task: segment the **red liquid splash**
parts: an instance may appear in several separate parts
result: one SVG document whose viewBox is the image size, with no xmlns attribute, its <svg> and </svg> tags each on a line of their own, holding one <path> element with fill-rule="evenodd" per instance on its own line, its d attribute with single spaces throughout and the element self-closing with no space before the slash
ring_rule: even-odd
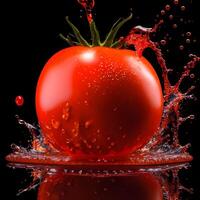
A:
<svg viewBox="0 0 200 200">
<path fill-rule="evenodd" d="M 90 25 L 93 20 L 92 9 L 93 9 L 95 5 L 95 1 L 93 0 L 78 0 L 78 3 L 82 5 L 82 6 L 85 10 L 86 11 L 87 19 L 89 23 Z"/>
<path fill-rule="evenodd" d="M 183 72 L 177 83 L 172 85 L 169 80 L 168 74 L 171 70 L 167 66 L 162 54 L 161 50 L 157 44 L 151 40 L 151 35 L 156 32 L 159 27 L 165 22 L 161 20 L 152 28 L 148 28 L 140 26 L 135 26 L 126 37 L 121 38 L 121 44 L 128 46 L 133 45 L 135 48 L 138 55 L 141 56 L 146 48 L 151 48 L 156 55 L 158 63 L 162 70 L 162 76 L 164 88 L 164 107 L 162 121 L 154 137 L 141 149 L 134 153 L 130 156 L 125 158 L 111 159 L 85 160 L 81 158 L 75 161 L 70 157 L 58 152 L 51 146 L 46 146 L 39 129 L 24 121 L 18 118 L 19 123 L 25 125 L 29 130 L 33 137 L 32 147 L 28 150 L 18 146 L 12 145 L 14 152 L 6 157 L 7 160 L 11 162 L 45 164 L 76 166 L 112 166 L 154 165 L 188 162 L 192 160 L 192 158 L 187 151 L 190 144 L 183 146 L 180 145 L 179 138 L 179 128 L 181 124 L 187 120 L 191 120 L 195 117 L 192 115 L 183 118 L 180 113 L 180 105 L 183 100 L 188 99 L 194 99 L 193 95 L 190 94 L 194 87 L 192 85 L 184 94 L 180 89 L 180 85 L 186 77 L 193 77 L 191 71 L 200 60 L 198 56 L 190 54 L 190 60 L 183 68 Z M 86 11 L 88 21 L 91 23 L 93 19 L 92 14 L 92 10 L 94 6 L 94 0 L 77 0 L 83 6 Z M 161 13 L 162 16 L 171 9 L 171 5 L 166 5 L 164 10 Z M 167 41 L 165 40 L 161 40 L 161 45 L 166 45 Z M 191 33 L 187 31 L 186 36 L 191 38 Z M 175 6 L 179 4 L 179 1 L 174 1 Z M 173 15 L 169 15 L 169 18 L 173 19 Z M 184 11 L 183 7 L 181 10 Z"/>
</svg>

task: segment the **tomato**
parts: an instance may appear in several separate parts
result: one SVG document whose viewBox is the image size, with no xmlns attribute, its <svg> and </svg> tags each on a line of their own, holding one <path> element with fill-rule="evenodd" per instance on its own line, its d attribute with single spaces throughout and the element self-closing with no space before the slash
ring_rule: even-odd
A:
<svg viewBox="0 0 200 200">
<path fill-rule="evenodd" d="M 60 172 L 46 177 L 39 187 L 38 196 L 38 200 L 53 200 L 57 199 L 62 200 L 70 199 L 77 200 L 92 200 L 96 199 L 103 200 L 112 200 L 110 199 L 121 200 L 123 199 L 128 200 L 163 200 L 162 188 L 158 179 L 154 175 L 146 173 L 135 173 L 130 176 L 115 176 L 103 177 L 72 175 L 68 175 Z"/>
<path fill-rule="evenodd" d="M 134 51 L 128 50 L 122 50 L 104 47 L 85 47 L 77 46 L 64 49 L 55 54 L 46 64 L 39 78 L 36 91 L 36 111 L 45 141 L 58 151 L 63 152 L 76 158 L 85 157 L 115 157 L 127 155 L 137 150 L 146 144 L 152 137 L 159 126 L 161 118 L 163 105 L 163 98 L 161 86 L 158 77 L 151 64 L 143 57 L 138 57 Z"/>
</svg>

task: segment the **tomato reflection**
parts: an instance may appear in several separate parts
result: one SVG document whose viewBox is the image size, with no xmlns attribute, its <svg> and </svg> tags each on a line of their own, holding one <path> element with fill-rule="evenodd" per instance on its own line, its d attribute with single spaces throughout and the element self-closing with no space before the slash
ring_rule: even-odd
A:
<svg viewBox="0 0 200 200">
<path fill-rule="evenodd" d="M 70 175 L 63 172 L 59 172 L 54 174 L 48 174 L 44 179 L 39 188 L 38 196 L 38 200 L 75 200 L 130 200 L 162 200 L 163 198 L 162 189 L 158 179 L 153 175 L 145 172 L 137 172 L 131 175 L 127 176 L 115 176 L 117 175 L 109 176 L 103 176 L 103 177 L 87 175 Z"/>
</svg>

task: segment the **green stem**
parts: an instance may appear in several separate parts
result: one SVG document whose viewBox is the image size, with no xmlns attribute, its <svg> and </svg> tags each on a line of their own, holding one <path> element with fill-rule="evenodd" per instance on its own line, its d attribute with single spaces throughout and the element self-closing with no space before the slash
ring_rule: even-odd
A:
<svg viewBox="0 0 200 200">
<path fill-rule="evenodd" d="M 90 47 L 91 46 L 83 37 L 79 31 L 76 27 L 77 26 L 74 26 L 71 22 L 67 16 L 66 19 L 66 20 L 68 24 L 69 24 L 73 31 L 75 36 L 76 36 L 76 37 L 78 41 L 81 45 Z"/>
<path fill-rule="evenodd" d="M 114 24 L 107 36 L 103 44 L 103 46 L 106 46 L 111 47 L 113 43 L 117 33 L 122 26 L 128 21 L 131 19 L 132 19 L 132 12 L 129 16 L 121 21 L 120 19 Z"/>
<path fill-rule="evenodd" d="M 92 22 L 88 25 L 90 25 L 90 29 L 92 40 L 92 46 L 101 46 L 100 36 L 95 23 L 93 19 Z"/>
</svg>

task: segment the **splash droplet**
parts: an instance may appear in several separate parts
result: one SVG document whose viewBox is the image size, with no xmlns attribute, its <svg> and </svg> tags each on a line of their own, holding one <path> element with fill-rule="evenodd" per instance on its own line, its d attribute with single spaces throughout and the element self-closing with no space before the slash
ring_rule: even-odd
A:
<svg viewBox="0 0 200 200">
<path fill-rule="evenodd" d="M 176 5 L 180 4 L 179 3 L 179 0 L 174 0 L 173 4 L 174 3 Z"/>
<path fill-rule="evenodd" d="M 23 96 L 18 96 L 15 98 L 15 102 L 17 106 L 23 106 L 24 102 L 24 100 Z"/>
<path fill-rule="evenodd" d="M 161 15 L 165 15 L 165 10 L 161 10 Z"/>
<path fill-rule="evenodd" d="M 194 74 L 190 74 L 190 78 L 193 78 L 191 79 L 195 78 L 195 75 Z"/>
<path fill-rule="evenodd" d="M 186 7 L 185 6 L 181 6 L 181 11 L 185 11 L 186 9 Z"/>
<path fill-rule="evenodd" d="M 162 46 L 166 45 L 166 40 L 162 40 L 160 41 L 161 45 L 164 45 Z"/>
<path fill-rule="evenodd" d="M 165 8 L 168 12 L 171 8 L 170 5 L 166 5 Z"/>
<path fill-rule="evenodd" d="M 190 39 L 186 39 L 186 43 L 189 44 L 191 42 Z"/>
<path fill-rule="evenodd" d="M 173 20 L 174 16 L 173 15 L 169 15 L 169 19 L 172 20 Z"/>
<path fill-rule="evenodd" d="M 175 30 L 177 28 L 177 24 L 173 24 L 172 26 Z"/>
<path fill-rule="evenodd" d="M 191 32 L 187 32 L 186 35 L 188 37 L 189 37 L 193 34 Z"/>
<path fill-rule="evenodd" d="M 184 46 L 182 45 L 180 45 L 179 48 L 180 50 L 184 50 Z"/>
</svg>

